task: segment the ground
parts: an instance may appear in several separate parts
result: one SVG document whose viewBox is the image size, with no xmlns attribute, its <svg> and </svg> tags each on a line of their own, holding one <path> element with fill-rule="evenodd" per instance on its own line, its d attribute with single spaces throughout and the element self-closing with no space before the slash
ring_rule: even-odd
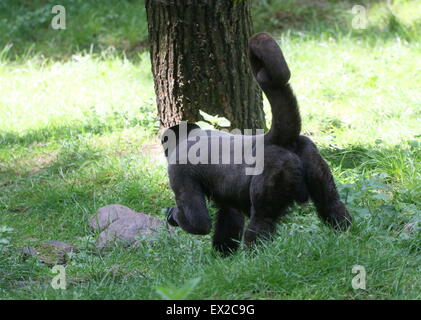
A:
<svg viewBox="0 0 421 320">
<path fill-rule="evenodd" d="M 57 31 L 49 28 L 51 1 L 9 1 L 4 2 L 0 17 L 0 197 L 0 299 L 148 299 L 171 298 L 212 299 L 421 299 L 421 241 L 420 125 L 421 107 L 421 4 L 417 1 L 394 1 L 389 10 L 383 1 L 359 1 L 368 7 L 369 24 L 365 30 L 352 29 L 352 3 L 347 1 L 263 1 L 252 8 L 256 31 L 268 30 L 278 38 L 292 72 L 291 82 L 299 101 L 303 120 L 303 133 L 314 140 L 331 166 L 342 197 L 355 220 L 350 231 L 339 234 L 321 224 L 312 205 L 292 208 L 289 216 L 280 224 L 276 239 L 251 252 L 243 250 L 228 258 L 221 258 L 212 251 L 209 237 L 192 236 L 181 231 L 174 235 L 165 234 L 138 248 L 113 247 L 102 252 L 95 249 L 95 234 L 88 228 L 87 220 L 99 207 L 118 202 L 140 212 L 162 217 L 162 208 L 174 206 L 174 197 L 169 187 L 165 163 L 158 148 L 156 110 L 149 56 L 144 49 L 146 27 L 142 1 L 122 1 L 100 6 L 98 1 L 69 1 L 68 31 Z M 51 287 L 51 267 L 23 257 L 20 250 L 27 245 L 49 240 L 65 241 L 79 248 L 66 267 L 67 290 L 56 290 Z M 366 290 L 354 290 L 352 284 L 354 265 L 364 266 L 367 274 Z M 270 120 L 269 109 L 266 102 L 265 109 Z"/>
</svg>

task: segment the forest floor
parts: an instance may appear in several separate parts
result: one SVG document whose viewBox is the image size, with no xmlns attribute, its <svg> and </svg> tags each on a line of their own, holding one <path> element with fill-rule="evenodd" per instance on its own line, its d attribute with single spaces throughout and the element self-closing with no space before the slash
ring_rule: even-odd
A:
<svg viewBox="0 0 421 320">
<path fill-rule="evenodd" d="M 51 1 L 6 0 L 0 14 L 0 198 L 0 299 L 149 299 L 172 298 L 203 299 L 421 299 L 421 131 L 421 3 L 417 1 L 396 1 L 388 10 L 382 1 L 359 1 L 369 8 L 367 29 L 352 29 L 352 3 L 347 1 L 262 1 L 252 7 L 256 31 L 266 30 L 276 35 L 292 71 L 291 82 L 298 99 L 303 119 L 303 133 L 313 139 L 332 168 L 340 193 L 355 221 L 350 231 L 338 234 L 318 221 L 313 205 L 294 207 L 280 225 L 274 241 L 265 243 L 252 252 L 243 250 L 225 259 L 212 252 L 210 236 L 195 236 L 179 231 L 175 235 L 161 234 L 151 244 L 133 248 L 116 246 L 100 251 L 95 248 L 96 234 L 88 228 L 87 219 L 100 207 L 116 202 L 160 218 L 163 208 L 174 206 L 174 197 L 169 187 L 165 160 L 156 155 L 157 133 L 156 109 L 149 55 L 145 50 L 146 22 L 142 1 L 120 1 L 105 6 L 101 1 L 68 1 L 67 31 L 57 31 L 48 27 L 51 17 Z M 47 240 L 60 240 L 78 247 L 66 266 L 67 290 L 55 290 L 50 285 L 53 274 L 50 267 L 33 258 L 25 259 L 21 253 L 23 247 Z M 352 288 L 354 265 L 365 267 L 367 281 L 365 290 Z M 269 107 L 264 103 L 269 120 Z"/>
</svg>

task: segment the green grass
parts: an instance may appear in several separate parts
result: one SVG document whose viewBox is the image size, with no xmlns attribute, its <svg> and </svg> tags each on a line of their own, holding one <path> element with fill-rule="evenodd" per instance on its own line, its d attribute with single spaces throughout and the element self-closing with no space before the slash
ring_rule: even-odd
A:
<svg viewBox="0 0 421 320">
<path fill-rule="evenodd" d="M 74 52 L 86 50 L 84 51 L 99 53 L 103 51 L 125 50 L 129 53 L 141 49 L 145 49 L 145 41 L 147 37 L 147 30 L 146 13 L 144 9 L 144 1 L 114 0 L 91 0 L 87 1 L 83 0 L 1 0 L 0 5 L 0 32 L 1 36 L 0 43 L 13 45 L 10 50 L 13 57 L 24 54 L 41 53 L 46 57 L 63 59 L 70 57 Z M 66 30 L 54 30 L 51 26 L 51 21 L 55 14 L 50 13 L 53 5 L 63 5 L 66 10 Z"/>
<path fill-rule="evenodd" d="M 220 258 L 211 249 L 210 238 L 190 235 L 180 231 L 176 235 L 160 234 L 152 243 L 137 248 L 112 247 L 101 252 L 95 249 L 96 234 L 88 228 L 87 220 L 99 207 L 117 202 L 141 212 L 162 217 L 161 209 L 175 204 L 169 187 L 164 158 L 156 146 L 158 144 L 155 101 L 148 52 L 140 53 L 121 44 L 146 39 L 144 13 L 138 1 L 112 1 L 98 8 L 98 1 L 69 1 L 77 26 L 69 21 L 69 29 L 60 35 L 43 24 L 29 19 L 11 26 L 18 12 L 42 16 L 49 1 L 0 1 L 0 299 L 159 299 L 163 297 L 192 299 L 421 299 L 421 227 L 419 222 L 410 232 L 402 232 L 407 224 L 421 220 L 421 48 L 417 26 L 421 20 L 420 3 L 416 1 L 394 1 L 393 16 L 380 1 L 370 1 L 371 27 L 357 31 L 350 28 L 349 1 L 320 1 L 316 11 L 306 6 L 292 6 L 290 1 L 263 1 L 252 9 L 257 30 L 268 30 L 277 34 L 292 71 L 292 84 L 300 103 L 304 132 L 316 142 L 333 170 L 343 200 L 345 201 L 356 222 L 350 230 L 340 235 L 321 224 L 312 206 L 291 208 L 291 214 L 280 224 L 275 241 L 265 243 L 253 252 L 242 250 L 229 258 Z M 79 248 L 67 266 L 67 290 L 55 290 L 49 284 L 54 275 L 49 267 L 20 254 L 21 247 L 48 240 L 62 240 Z M 351 285 L 353 265 L 363 265 L 367 272 L 367 290 L 354 290 Z M 105 15 L 116 10 L 124 23 L 104 24 Z M 108 34 L 113 35 L 114 43 L 102 43 L 97 39 Z M 31 20 L 32 25 L 26 34 L 22 28 Z M 14 47 L 2 50 L 13 38 Z M 276 13 L 284 18 L 277 22 Z"/>
</svg>

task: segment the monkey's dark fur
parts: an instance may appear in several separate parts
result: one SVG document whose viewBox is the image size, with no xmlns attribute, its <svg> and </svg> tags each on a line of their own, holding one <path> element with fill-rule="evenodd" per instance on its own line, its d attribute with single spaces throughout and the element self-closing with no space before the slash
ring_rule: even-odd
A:
<svg viewBox="0 0 421 320">
<path fill-rule="evenodd" d="M 176 199 L 177 207 L 168 209 L 167 214 L 169 223 L 193 234 L 208 234 L 211 230 L 212 225 L 206 205 L 206 197 L 211 198 L 219 209 L 213 239 L 213 247 L 222 253 L 227 254 L 236 250 L 243 235 L 244 223 L 244 215 L 251 219 L 244 233 L 244 240 L 247 245 L 253 244 L 257 238 L 267 238 L 274 233 L 277 221 L 294 202 L 303 203 L 310 198 L 314 202 L 320 219 L 336 229 L 344 230 L 350 226 L 352 220 L 344 205 L 340 200 L 333 178 L 328 166 L 321 156 L 315 144 L 307 137 L 300 135 L 301 123 L 297 101 L 289 84 L 290 71 L 279 47 L 273 38 L 266 33 L 258 33 L 249 40 L 249 54 L 252 73 L 270 102 L 273 117 L 271 129 L 264 135 L 264 171 L 259 175 L 246 175 L 244 170 L 247 165 L 241 164 L 168 164 L 170 184 Z M 218 139 L 229 139 L 231 144 L 237 139 L 256 141 L 256 136 L 231 135 L 224 132 L 216 133 Z M 166 150 L 166 155 L 170 158 L 181 150 L 180 138 L 174 150 Z M 209 130 L 200 130 L 199 135 L 207 136 L 209 140 L 214 139 L 215 133 L 211 139 Z M 193 124 L 189 124 L 188 131 L 201 129 Z M 168 128 L 178 136 L 179 126 Z M 193 143 L 187 142 L 185 148 L 189 149 Z"/>
</svg>

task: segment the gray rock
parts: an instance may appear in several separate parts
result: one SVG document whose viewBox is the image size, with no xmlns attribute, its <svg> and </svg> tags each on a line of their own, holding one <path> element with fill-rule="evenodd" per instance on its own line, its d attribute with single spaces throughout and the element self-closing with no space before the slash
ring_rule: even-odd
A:
<svg viewBox="0 0 421 320">
<path fill-rule="evenodd" d="M 143 213 L 139 213 L 121 205 L 109 205 L 99 209 L 97 213 L 89 219 L 89 224 L 93 229 L 102 231 L 99 236 L 97 242 L 97 247 L 102 248 L 108 245 L 115 243 L 115 241 L 122 241 L 129 245 L 136 244 L 138 236 L 146 241 L 154 236 L 161 228 L 165 226 L 165 222 L 159 219 L 155 218 Z"/>
<path fill-rule="evenodd" d="M 77 252 L 78 250 L 74 247 L 73 246 L 68 244 L 64 242 L 52 240 L 53 241 L 49 241 L 46 243 L 53 246 L 57 249 L 67 253 L 72 252 Z"/>
<path fill-rule="evenodd" d="M 100 208 L 95 215 L 92 216 L 89 220 L 89 224 L 92 229 L 101 231 L 107 227 L 112 223 L 118 219 L 125 217 L 132 217 L 136 212 L 127 207 L 117 204 L 112 205 L 108 205 Z"/>
<path fill-rule="evenodd" d="M 28 247 L 22 249 L 22 253 L 27 256 L 35 257 L 41 262 L 50 265 L 65 264 L 67 259 L 67 254 L 71 252 L 76 252 L 76 249 L 72 246 L 66 243 L 59 241 L 47 241 L 49 242 L 39 244 L 34 246 Z"/>
</svg>

